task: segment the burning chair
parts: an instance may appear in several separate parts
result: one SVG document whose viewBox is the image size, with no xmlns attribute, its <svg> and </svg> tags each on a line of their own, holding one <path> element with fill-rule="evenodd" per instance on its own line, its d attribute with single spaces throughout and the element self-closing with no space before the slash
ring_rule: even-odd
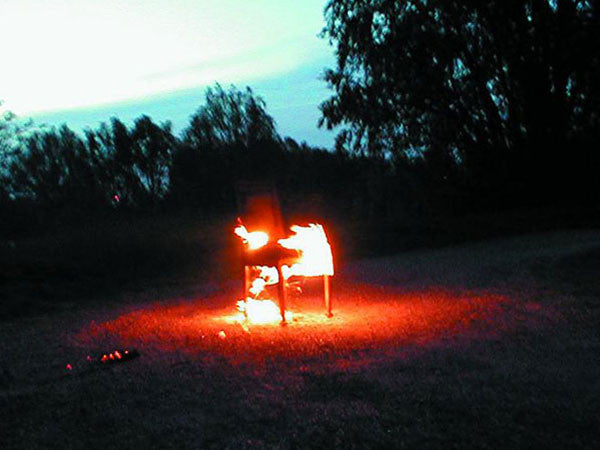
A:
<svg viewBox="0 0 600 450">
<path fill-rule="evenodd" d="M 242 239 L 242 260 L 244 275 L 244 298 L 237 304 L 247 318 L 251 315 L 252 309 L 251 304 L 257 306 L 259 310 L 264 310 L 259 305 L 270 300 L 257 301 L 256 297 L 269 285 L 278 284 L 279 313 L 282 324 L 286 324 L 286 280 L 293 276 L 311 277 L 316 276 L 323 276 L 323 284 L 324 300 L 328 317 L 332 317 L 329 277 L 333 275 L 333 265 L 331 249 L 322 226 L 318 224 L 311 224 L 305 227 L 295 225 L 291 227 L 292 234 L 286 235 L 277 194 L 273 187 L 262 183 L 239 183 L 237 187 L 239 208 L 242 215 L 234 232 Z M 258 271 L 259 275 L 252 279 L 253 271 Z"/>
</svg>

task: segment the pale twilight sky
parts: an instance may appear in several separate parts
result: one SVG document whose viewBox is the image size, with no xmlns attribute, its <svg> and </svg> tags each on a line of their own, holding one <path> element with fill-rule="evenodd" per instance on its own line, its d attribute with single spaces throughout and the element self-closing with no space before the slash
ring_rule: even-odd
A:
<svg viewBox="0 0 600 450">
<path fill-rule="evenodd" d="M 316 36 L 323 26 L 324 0 L 0 0 L 0 40 L 3 44 L 0 77 L 0 100 L 4 101 L 3 107 L 23 117 L 33 117 L 36 123 L 59 124 L 65 122 L 77 131 L 87 126 L 93 127 L 115 115 L 127 122 L 142 114 L 147 114 L 157 121 L 172 120 L 177 132 L 187 124 L 189 117 L 203 101 L 203 89 L 217 81 L 226 87 L 233 82 L 239 89 L 249 85 L 266 101 L 268 110 L 277 122 L 280 133 L 313 145 L 332 146 L 333 133 L 317 129 L 316 123 L 320 115 L 318 104 L 330 95 L 324 82 L 319 78 L 325 68 L 334 65 L 333 49 Z"/>
</svg>

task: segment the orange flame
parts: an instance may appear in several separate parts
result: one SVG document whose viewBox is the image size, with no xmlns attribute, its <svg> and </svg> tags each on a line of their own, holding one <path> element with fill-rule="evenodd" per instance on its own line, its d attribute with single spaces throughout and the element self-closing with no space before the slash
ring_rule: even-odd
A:
<svg viewBox="0 0 600 450">
<path fill-rule="evenodd" d="M 241 300 L 237 302 L 238 310 L 246 315 L 249 321 L 255 324 L 266 324 L 280 321 L 281 317 L 279 307 L 271 300 L 260 300 L 249 298 L 245 301 Z M 292 320 L 292 314 L 289 310 L 285 312 L 286 321 Z"/>
<path fill-rule="evenodd" d="M 267 233 L 259 231 L 248 232 L 244 225 L 240 225 L 234 229 L 234 233 L 243 239 L 244 243 L 248 244 L 250 250 L 255 250 L 262 247 L 268 243 L 269 237 Z"/>
<path fill-rule="evenodd" d="M 323 228 L 321 224 L 310 224 L 306 227 L 295 225 L 290 228 L 295 234 L 285 239 L 281 239 L 277 242 L 285 248 L 298 250 L 300 254 L 298 261 L 291 266 L 288 271 L 282 269 L 283 275 L 286 279 L 292 276 L 311 276 L 334 275 L 332 252 Z"/>
</svg>

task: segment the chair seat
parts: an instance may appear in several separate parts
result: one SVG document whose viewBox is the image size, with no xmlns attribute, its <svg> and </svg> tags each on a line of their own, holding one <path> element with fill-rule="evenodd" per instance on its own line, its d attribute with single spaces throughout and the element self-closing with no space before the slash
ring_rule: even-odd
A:
<svg viewBox="0 0 600 450">
<path fill-rule="evenodd" d="M 286 248 L 277 243 L 268 243 L 267 245 L 255 250 L 244 249 L 243 254 L 243 261 L 245 265 L 256 266 L 267 266 L 276 267 L 283 264 L 290 265 L 297 261 L 300 255 L 297 250 L 289 249 Z"/>
</svg>

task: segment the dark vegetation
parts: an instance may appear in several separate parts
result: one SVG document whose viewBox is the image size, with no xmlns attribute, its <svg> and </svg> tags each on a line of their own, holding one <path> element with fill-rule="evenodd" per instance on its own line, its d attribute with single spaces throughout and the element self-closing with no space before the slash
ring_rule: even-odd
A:
<svg viewBox="0 0 600 450">
<path fill-rule="evenodd" d="M 338 138 L 338 148 L 350 147 L 357 152 L 386 155 L 391 159 L 405 162 L 418 156 L 431 183 L 426 190 L 444 194 L 455 208 L 493 210 L 525 206 L 598 201 L 598 182 L 600 121 L 598 77 L 600 73 L 600 54 L 596 44 L 600 39 L 600 7 L 597 1 L 579 0 L 494 0 L 488 1 L 374 0 L 363 2 L 348 0 L 330 0 L 326 10 L 327 24 L 322 34 L 337 48 L 337 66 L 324 75 L 335 94 L 321 106 L 326 126 L 343 126 Z"/>
</svg>

